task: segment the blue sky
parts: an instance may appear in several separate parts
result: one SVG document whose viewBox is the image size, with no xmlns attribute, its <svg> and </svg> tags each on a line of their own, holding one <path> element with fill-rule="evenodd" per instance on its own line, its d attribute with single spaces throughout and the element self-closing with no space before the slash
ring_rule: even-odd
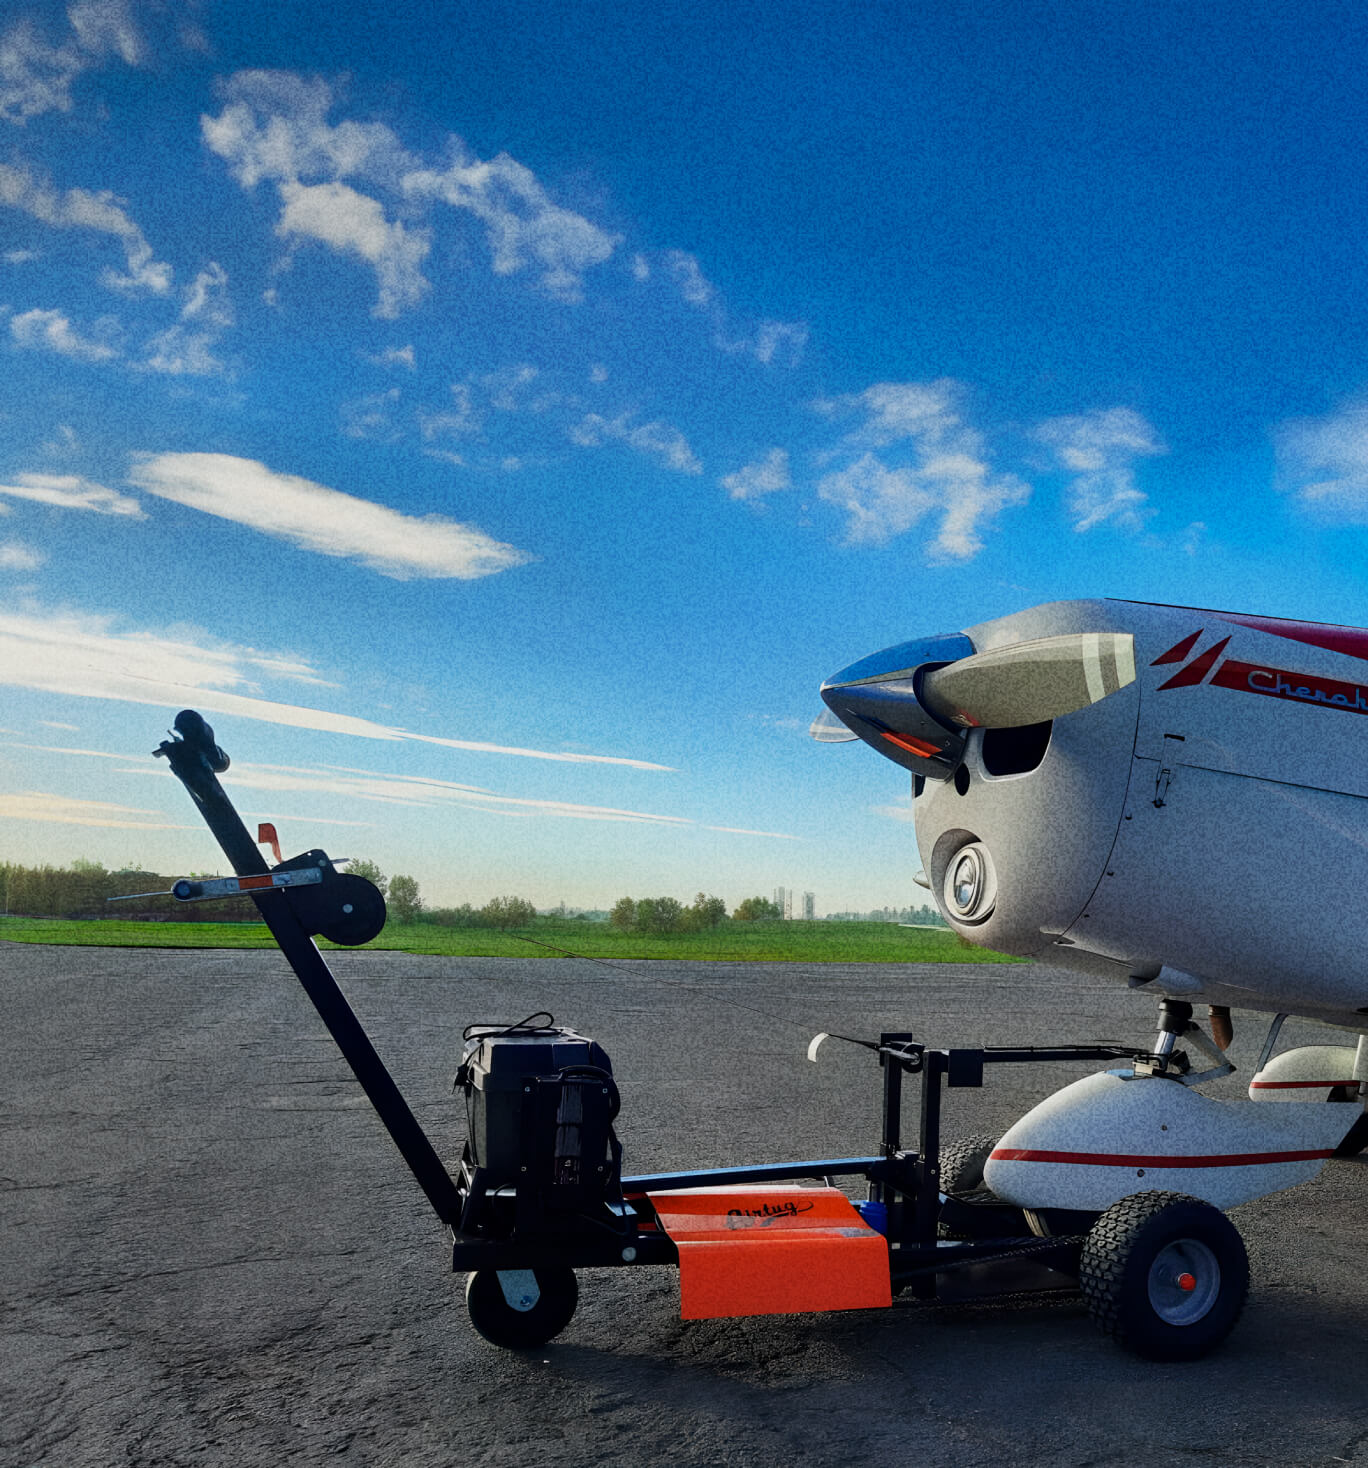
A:
<svg viewBox="0 0 1368 1468">
<path fill-rule="evenodd" d="M 19 3 L 0 35 L 0 856 L 205 870 L 217 853 L 166 768 L 147 757 L 179 706 L 200 707 L 235 760 L 229 784 L 249 820 L 274 818 L 291 851 L 317 844 L 416 876 L 430 902 L 482 902 L 499 891 L 593 907 L 630 894 L 816 892 L 819 911 L 918 901 L 905 777 L 862 747 L 818 747 L 805 738 L 822 678 L 873 649 L 1067 596 L 1116 595 L 1355 624 L 1368 623 L 1368 344 L 1363 11 L 1350 5 L 1042 6 L 484 4 L 366 7 L 288 0 L 273 6 Z"/>
</svg>

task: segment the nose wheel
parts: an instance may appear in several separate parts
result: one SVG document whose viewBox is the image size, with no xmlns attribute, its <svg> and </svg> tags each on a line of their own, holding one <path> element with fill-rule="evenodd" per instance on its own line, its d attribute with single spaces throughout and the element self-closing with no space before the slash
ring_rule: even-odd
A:
<svg viewBox="0 0 1368 1468">
<path fill-rule="evenodd" d="M 1098 1327 L 1126 1349 L 1152 1360 L 1189 1360 L 1205 1354 L 1225 1338 L 1239 1317 L 1248 1291 L 1248 1259 L 1240 1234 L 1222 1211 L 1200 1200 L 1170 1192 L 1147 1192 L 1124 1198 L 1102 1213 L 1085 1239 L 1080 1264 L 1080 1283 L 1089 1311 Z"/>
</svg>

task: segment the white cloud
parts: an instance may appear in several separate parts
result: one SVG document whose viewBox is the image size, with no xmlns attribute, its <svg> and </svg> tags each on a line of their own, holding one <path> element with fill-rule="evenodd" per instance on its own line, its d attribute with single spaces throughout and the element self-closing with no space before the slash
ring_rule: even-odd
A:
<svg viewBox="0 0 1368 1468">
<path fill-rule="evenodd" d="M 277 226 L 278 235 L 313 238 L 337 250 L 358 255 L 376 270 L 380 293 L 372 314 L 381 318 L 396 318 L 403 308 L 417 304 L 430 287 L 420 268 L 431 247 L 426 230 L 408 231 L 401 222 L 387 220 L 380 202 L 337 181 L 309 186 L 288 181 L 279 185 L 284 208 Z"/>
<path fill-rule="evenodd" d="M 67 14 L 80 46 L 93 57 L 111 53 L 116 54 L 129 66 L 138 66 L 145 60 L 143 43 L 134 25 L 129 0 L 81 0 L 69 7 Z"/>
<path fill-rule="evenodd" d="M 327 123 L 334 98 L 328 84 L 283 72 L 240 72 L 220 88 L 229 101 L 218 118 L 201 117 L 202 136 L 210 149 L 227 161 L 234 176 L 245 189 L 267 179 L 277 185 L 283 205 L 276 232 L 284 238 L 309 238 L 362 259 L 375 270 L 380 289 L 374 315 L 389 319 L 420 300 L 429 288 L 421 267 L 431 247 L 427 232 L 388 218 L 380 201 L 340 181 L 346 177 L 364 177 L 395 187 L 402 172 L 414 164 L 385 124 Z"/>
<path fill-rule="evenodd" d="M 505 153 L 483 162 L 453 137 L 444 166 L 432 167 L 405 152 L 393 131 L 381 123 L 327 122 L 335 99 L 327 83 L 278 72 L 241 72 L 221 88 L 227 103 L 219 116 L 200 119 L 205 143 L 226 162 L 245 189 L 267 179 L 279 187 L 285 208 L 278 227 L 282 234 L 305 235 L 359 255 L 375 267 L 382 283 L 377 315 L 392 316 L 417 301 L 428 287 L 419 270 L 430 249 L 427 233 L 386 217 L 379 202 L 341 182 L 349 178 L 364 178 L 415 206 L 438 201 L 476 217 L 484 226 L 494 273 L 507 276 L 529 268 L 539 271 L 540 284 L 551 293 L 572 301 L 581 295 L 584 271 L 609 258 L 619 240 L 577 214 L 554 203 L 534 173 Z"/>
<path fill-rule="evenodd" d="M 193 705 L 208 714 L 225 714 L 268 723 L 381 741 L 413 741 L 470 751 L 565 763 L 604 764 L 664 772 L 667 766 L 625 757 L 535 749 L 414 733 L 351 715 L 278 702 L 257 696 L 259 674 L 300 668 L 311 674 L 306 664 L 238 646 L 192 640 L 192 635 L 117 629 L 110 618 L 63 611 L 8 612 L 0 608 L 0 684 L 77 697 L 91 697 L 173 709 Z"/>
<path fill-rule="evenodd" d="M 215 262 L 211 262 L 186 289 L 179 321 L 150 340 L 145 365 L 149 369 L 174 375 L 213 375 L 224 371 L 224 364 L 214 356 L 215 345 L 223 332 L 234 324 L 235 315 L 227 287 L 227 273 Z"/>
<path fill-rule="evenodd" d="M 845 438 L 853 446 L 883 447 L 910 440 L 920 444 L 940 443 L 963 431 L 960 415 L 961 386 L 949 378 L 923 383 L 877 383 L 860 393 L 820 401 L 813 406 L 830 417 L 861 411 L 864 419 Z"/>
<path fill-rule="evenodd" d="M 10 318 L 11 336 L 17 345 L 27 348 L 49 350 L 80 360 L 94 362 L 107 361 L 119 355 L 118 350 L 107 342 L 83 337 L 75 330 L 66 316 L 58 310 L 33 309 Z"/>
<path fill-rule="evenodd" d="M 1357 524 L 1368 522 L 1368 400 L 1353 401 L 1325 416 L 1291 421 L 1281 426 L 1275 436 L 1281 487 L 1306 507 L 1314 510 L 1324 517 Z"/>
<path fill-rule="evenodd" d="M 789 469 L 789 455 L 783 448 L 775 448 L 764 458 L 724 477 L 720 482 L 735 499 L 758 499 L 767 494 L 790 489 L 792 485 Z"/>
<path fill-rule="evenodd" d="M 450 435 L 467 437 L 479 434 L 482 426 L 482 417 L 474 405 L 470 387 L 465 382 L 451 385 L 452 404 L 449 409 L 428 413 L 420 413 L 419 418 L 423 437 L 428 440 Z"/>
<path fill-rule="evenodd" d="M 188 825 L 144 819 L 164 813 L 100 801 L 84 800 L 41 792 L 24 792 L 0 795 L 0 819 L 41 821 L 47 823 L 128 829 L 167 830 L 191 829 Z"/>
<path fill-rule="evenodd" d="M 137 500 L 80 477 L 25 473 L 17 476 L 17 484 L 0 484 L 0 495 L 33 501 L 65 509 L 85 510 L 103 514 L 134 518 L 145 518 Z"/>
<path fill-rule="evenodd" d="M 816 409 L 832 417 L 860 412 L 862 419 L 843 439 L 844 451 L 865 448 L 858 458 L 824 477 L 817 487 L 820 497 L 848 512 L 846 539 L 850 544 L 880 544 L 911 529 L 924 518 L 936 519 L 936 529 L 928 544 L 928 556 L 935 561 L 969 560 L 982 549 L 982 529 L 1007 507 L 1025 502 L 1030 488 L 1014 476 L 995 473 L 986 462 L 982 437 L 962 420 L 962 387 L 949 379 L 925 383 L 879 383 L 862 393 L 816 403 Z M 894 451 L 892 464 L 871 450 Z"/>
<path fill-rule="evenodd" d="M 426 776 L 404 776 L 336 767 L 313 768 L 248 765 L 233 763 L 233 784 L 263 790 L 313 793 L 344 800 L 358 799 L 417 807 L 459 806 L 497 814 L 536 815 L 597 821 L 645 823 L 669 827 L 684 827 L 696 824 L 688 818 L 563 801 L 504 795 L 478 786 Z"/>
<path fill-rule="evenodd" d="M 324 555 L 351 559 L 393 579 L 428 578 L 473 579 L 524 564 L 532 558 L 525 552 L 496 541 L 477 528 L 434 515 L 417 518 L 293 475 L 274 472 L 263 463 L 223 454 L 186 454 L 139 455 L 129 480 L 149 493 L 244 525 Z"/>
<path fill-rule="evenodd" d="M 107 56 L 116 55 L 128 65 L 141 65 L 145 49 L 134 24 L 128 0 L 79 0 L 66 11 L 73 32 L 58 45 L 52 45 L 41 38 L 30 20 L 21 20 L 0 37 L 0 119 L 21 124 L 48 111 L 70 111 L 72 106 L 71 84 L 83 72 L 101 63 Z"/>
<path fill-rule="evenodd" d="M 21 543 L 20 542 L 0 542 L 0 571 L 15 572 L 25 572 L 35 570 L 43 564 L 46 558 L 43 554 Z"/>
<path fill-rule="evenodd" d="M 373 364 L 381 366 L 403 366 L 413 371 L 416 365 L 415 354 L 412 344 L 408 344 L 401 348 L 390 348 L 380 353 L 367 357 Z"/>
<path fill-rule="evenodd" d="M 494 273 L 508 276 L 529 267 L 540 270 L 540 284 L 550 293 L 571 301 L 581 297 L 584 272 L 610 258 L 620 240 L 579 215 L 555 204 L 531 171 L 504 152 L 486 162 L 469 153 L 459 140 L 451 139 L 450 148 L 453 160 L 445 170 L 417 169 L 406 175 L 401 185 L 410 198 L 434 198 L 472 214 L 484 224 Z"/>
<path fill-rule="evenodd" d="M 776 361 L 792 367 L 800 360 L 808 338 L 806 324 L 764 320 L 750 328 L 730 326 L 727 311 L 718 291 L 706 277 L 697 258 L 683 250 L 670 250 L 662 256 L 663 272 L 682 300 L 690 306 L 705 313 L 712 322 L 714 345 L 730 354 L 748 354 L 766 366 Z M 635 272 L 638 280 L 648 280 L 651 270 L 642 256 L 636 256 L 641 268 Z"/>
<path fill-rule="evenodd" d="M 39 258 L 38 252 L 31 249 L 13 249 L 4 252 L 3 257 L 6 263 L 15 266 L 31 263 Z"/>
<path fill-rule="evenodd" d="M 1147 495 L 1135 485 L 1134 461 L 1138 456 L 1162 454 L 1166 448 L 1142 415 L 1125 407 L 1047 420 L 1036 428 L 1034 437 L 1054 450 L 1061 465 L 1074 475 L 1069 488 L 1069 514 L 1076 532 L 1085 532 L 1107 522 L 1137 532 L 1154 512 L 1147 504 Z"/>
<path fill-rule="evenodd" d="M 134 25 L 127 0 L 81 0 L 66 11 L 73 35 L 54 47 L 41 38 L 30 21 L 22 19 L 0 38 L 0 119 L 23 124 L 31 117 L 55 110 L 68 111 L 72 108 L 71 83 L 83 72 L 100 63 L 108 54 L 116 54 L 130 66 L 142 63 L 144 48 Z"/>
<path fill-rule="evenodd" d="M 482 380 L 489 393 L 490 403 L 497 411 L 510 412 L 520 411 L 525 406 L 524 401 L 519 395 L 522 389 L 531 385 L 539 376 L 539 369 L 529 364 L 520 364 L 486 375 Z"/>
<path fill-rule="evenodd" d="M 701 309 L 714 302 L 716 294 L 714 287 L 707 281 L 695 256 L 680 250 L 672 250 L 665 255 L 666 269 L 680 295 L 688 304 Z"/>
<path fill-rule="evenodd" d="M 120 199 L 109 191 L 94 192 L 76 187 L 61 193 L 23 168 L 0 163 L 0 204 L 15 208 L 54 228 L 88 230 L 113 236 L 122 244 L 126 262 L 125 275 L 108 268 L 101 277 L 106 285 L 125 291 L 144 290 L 163 295 L 171 289 L 172 267 L 156 260 L 140 228 L 127 214 Z"/>
<path fill-rule="evenodd" d="M 218 118 L 201 117 L 202 135 L 210 149 L 228 162 L 233 175 L 243 187 L 250 188 L 262 181 L 297 182 L 306 178 L 340 179 L 351 175 L 392 181 L 417 163 L 404 152 L 395 134 L 385 124 L 329 123 L 326 118 L 335 101 L 328 83 L 285 72 L 256 70 L 239 72 L 218 87 L 227 104 Z"/>
<path fill-rule="evenodd" d="M 370 394 L 342 406 L 343 431 L 346 436 L 359 439 L 370 439 L 385 442 L 395 441 L 401 436 L 391 413 L 400 400 L 400 389 L 394 387 L 382 392 Z"/>
<path fill-rule="evenodd" d="M 765 366 L 774 363 L 795 367 L 801 358 L 808 339 L 808 327 L 804 324 L 764 320 L 748 333 L 736 339 L 730 339 L 720 330 L 717 343 L 723 350 L 733 353 L 748 353 Z"/>
<path fill-rule="evenodd" d="M 702 466 L 679 430 L 663 422 L 632 424 L 632 414 L 621 414 L 611 420 L 592 412 L 567 431 L 572 441 L 583 447 L 598 447 L 610 440 L 624 442 L 637 451 L 659 459 L 668 467 L 681 473 L 702 474 Z"/>
</svg>

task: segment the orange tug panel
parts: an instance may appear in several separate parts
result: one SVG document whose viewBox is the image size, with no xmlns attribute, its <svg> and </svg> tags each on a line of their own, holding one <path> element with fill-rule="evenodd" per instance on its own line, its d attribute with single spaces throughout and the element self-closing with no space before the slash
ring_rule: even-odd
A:
<svg viewBox="0 0 1368 1468">
<path fill-rule="evenodd" d="M 648 1195 L 663 1229 L 678 1248 L 682 1319 L 700 1319 L 885 1307 L 891 1306 L 889 1254 L 885 1237 L 867 1226 L 844 1193 L 835 1188 L 801 1188 L 788 1184 L 686 1190 Z"/>
</svg>

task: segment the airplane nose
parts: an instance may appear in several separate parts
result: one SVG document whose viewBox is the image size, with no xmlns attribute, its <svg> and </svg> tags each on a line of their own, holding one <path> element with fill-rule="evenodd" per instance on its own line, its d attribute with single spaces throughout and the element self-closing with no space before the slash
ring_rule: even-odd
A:
<svg viewBox="0 0 1368 1468">
<path fill-rule="evenodd" d="M 907 642 L 879 651 L 845 668 L 822 685 L 821 695 L 829 710 L 854 735 L 914 774 L 940 780 L 948 778 L 960 761 L 966 732 L 939 718 L 926 707 L 919 692 L 926 671 L 972 656 L 973 643 L 962 632 Z M 832 741 L 834 732 L 825 715 L 814 727 L 814 737 Z"/>
<path fill-rule="evenodd" d="M 979 653 L 963 633 L 899 644 L 854 663 L 823 685 L 821 695 L 831 712 L 854 734 L 913 773 L 936 779 L 947 779 L 961 759 L 965 731 L 971 728 L 1015 728 L 1051 722 L 1102 700 L 1135 681 L 1134 645 L 1130 633 L 1084 632 L 1027 641 Z M 828 720 L 814 725 L 813 737 L 829 741 L 838 737 Z"/>
</svg>

